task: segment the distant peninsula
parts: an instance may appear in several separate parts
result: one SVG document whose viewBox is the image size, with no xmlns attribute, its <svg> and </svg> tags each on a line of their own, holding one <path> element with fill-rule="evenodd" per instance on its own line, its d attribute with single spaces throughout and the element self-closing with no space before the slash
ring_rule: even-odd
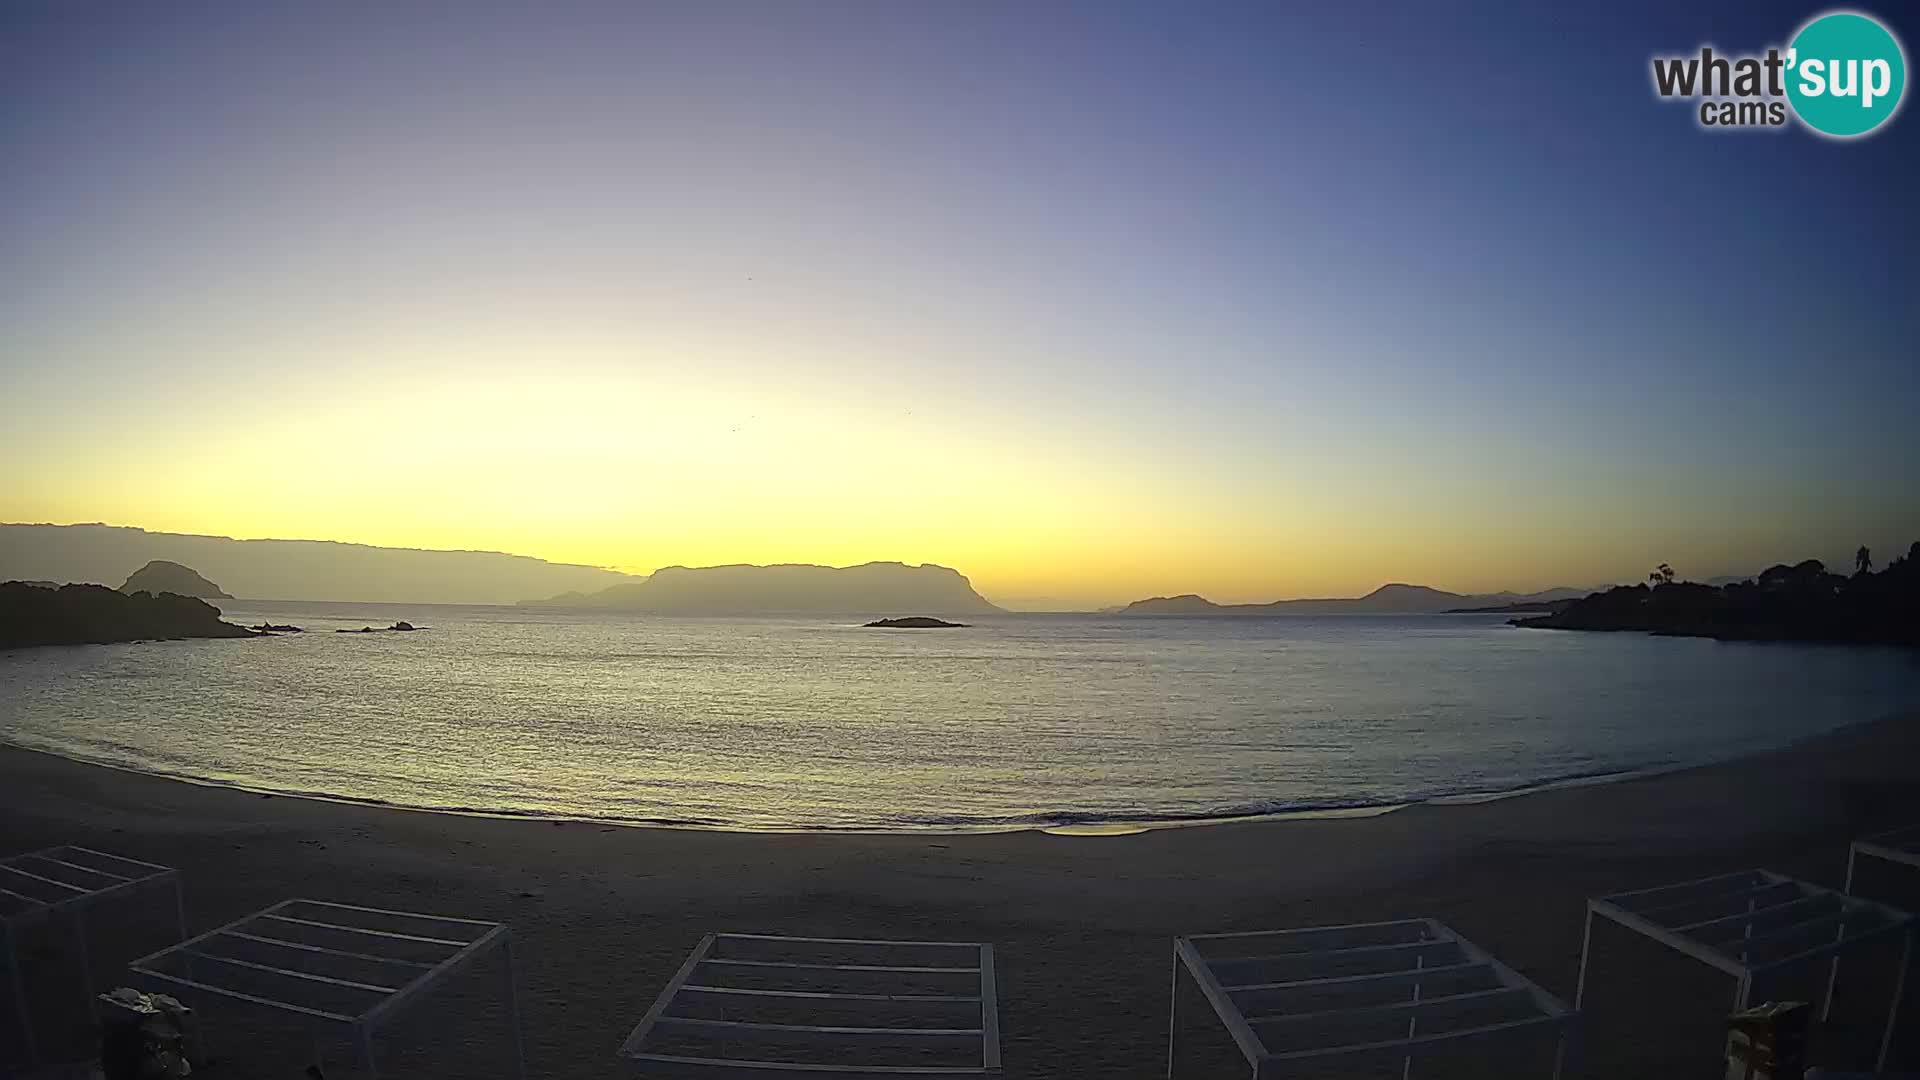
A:
<svg viewBox="0 0 1920 1080">
<path fill-rule="evenodd" d="M 193 570 L 178 563 L 164 560 L 153 560 L 129 576 L 119 591 L 130 594 L 143 591 L 155 594 L 170 593 L 180 596 L 207 599 L 232 599 L 233 597 Z"/>
<path fill-rule="evenodd" d="M 930 617 L 901 617 L 899 618 L 882 618 L 863 624 L 867 628 L 893 628 L 916 629 L 951 628 L 967 628 L 968 624 L 952 622 Z"/>
<path fill-rule="evenodd" d="M 55 589 L 18 581 L 0 582 L 0 649 L 48 645 L 99 644 L 159 639 L 255 637 L 257 633 L 221 620 L 219 611 L 199 598 L 139 591 L 129 594 L 95 584 L 68 584 Z"/>
<path fill-rule="evenodd" d="M 1650 576 L 1650 583 L 1616 587 L 1589 596 L 1553 614 L 1511 620 L 1512 625 L 1530 628 L 1605 631 L 1634 631 L 1725 640 L 1794 641 L 1920 646 L 1920 541 L 1876 574 L 1871 569 L 1871 553 L 1864 547 L 1859 551 L 1853 576 L 1830 573 L 1818 559 L 1771 567 L 1752 580 L 1717 585 L 1676 581 L 1666 566 Z"/>
<path fill-rule="evenodd" d="M 974 590 L 967 578 L 951 568 L 929 564 L 916 566 L 897 562 L 874 562 L 846 567 L 793 564 L 761 566 L 744 564 L 694 568 L 674 566 L 658 570 L 641 582 L 619 585 L 591 594 L 573 593 L 552 597 L 539 606 L 619 610 L 665 615 L 852 614 L 877 610 L 915 610 L 950 615 L 993 613 L 1000 610 Z"/>
<path fill-rule="evenodd" d="M 1577 597 L 1564 599 L 1523 601 L 1479 607 L 1458 608 L 1446 609 L 1445 614 L 1513 614 L 1558 612 L 1579 601 Z"/>
<path fill-rule="evenodd" d="M 1459 594 L 1420 585 L 1390 583 L 1358 598 L 1296 599 L 1254 604 L 1218 604 L 1193 593 L 1135 601 L 1120 610 L 1120 614 L 1132 616 L 1244 616 L 1358 613 L 1385 614 L 1422 614 L 1456 612 L 1466 609 L 1507 609 L 1512 605 L 1573 600 L 1585 594 L 1586 590 L 1558 588 L 1530 594 L 1501 593 L 1478 595 Z"/>
<path fill-rule="evenodd" d="M 303 539 L 248 539 L 149 531 L 138 528 L 91 523 L 87 524 L 0 524 L 0 578 L 119 584 L 129 569 L 157 560 L 191 567 L 235 596 L 258 599 L 467 604 L 513 604 L 569 590 L 592 591 L 644 579 L 613 570 L 490 551 L 429 550 Z"/>
</svg>

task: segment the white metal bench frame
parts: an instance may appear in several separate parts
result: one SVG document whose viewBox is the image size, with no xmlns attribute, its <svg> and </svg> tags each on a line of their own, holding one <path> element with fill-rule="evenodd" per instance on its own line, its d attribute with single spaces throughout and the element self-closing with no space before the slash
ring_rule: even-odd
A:
<svg viewBox="0 0 1920 1080">
<path fill-rule="evenodd" d="M 502 953 L 506 996 L 514 1045 L 516 1075 L 524 1080 L 525 1064 L 510 930 L 506 924 L 293 898 L 132 962 L 130 969 L 151 979 L 189 990 L 237 1000 L 346 1028 L 365 1071 L 375 1080 L 380 1076 L 371 1038 L 380 1025 L 398 1011 L 489 952 Z M 214 950 L 225 935 L 306 952 L 384 964 L 412 973 L 390 985 L 350 981 L 223 956 Z M 294 983 L 313 982 L 363 991 L 373 996 L 367 1006 L 350 1013 L 248 992 L 209 981 L 219 976 L 201 972 L 207 965 L 235 965 L 288 977 Z M 279 937 L 272 930 L 286 924 L 299 924 L 366 938 L 365 951 L 336 949 Z M 330 922 L 324 917 L 329 911 L 428 923 L 436 928 L 429 934 L 412 925 L 405 930 L 375 928 L 347 922 Z M 447 955 L 433 962 L 380 954 L 383 943 L 401 941 L 449 948 Z M 188 976 L 165 970 L 160 965 L 177 957 L 189 970 Z"/>
<path fill-rule="evenodd" d="M 1902 958 L 1876 1068 L 1884 1068 L 1904 994 L 1906 971 L 1912 956 L 1915 917 L 1906 912 L 1761 868 L 1589 899 L 1575 1004 L 1579 1009 L 1584 999 L 1594 916 L 1600 916 L 1724 972 L 1736 981 L 1731 1009 L 1736 1012 L 1748 1008 L 1756 980 L 1770 972 L 1825 956 L 1833 958 L 1896 933 L 1903 935 Z M 1835 925 L 1832 940 L 1758 963 L 1749 960 L 1750 950 L 1770 939 L 1791 938 L 1808 927 L 1831 921 Z M 1661 922 L 1662 914 L 1723 903 L 1745 909 L 1700 920 L 1687 916 L 1663 916 L 1691 921 Z M 1850 936 L 1847 928 L 1848 918 L 1882 920 L 1880 924 Z M 1740 937 L 1723 942 L 1700 936 L 1705 931 L 1739 930 Z M 1830 967 L 1822 1016 L 1830 1010 L 1835 968 Z"/>
<path fill-rule="evenodd" d="M 16 935 L 24 926 L 69 913 L 74 917 L 74 937 L 87 1007 L 92 1011 L 94 992 L 86 922 L 87 912 L 96 905 L 146 890 L 169 887 L 173 890 L 177 941 L 187 937 L 182 877 L 176 869 L 75 845 L 61 845 L 0 859 L 0 958 L 6 963 L 28 1065 L 37 1063 L 37 1050 L 20 969 Z"/>
<path fill-rule="evenodd" d="M 1423 1050 L 1460 1042 L 1558 1029 L 1552 1075 L 1557 1078 L 1563 1062 L 1567 1033 L 1575 1013 L 1554 997 L 1439 921 L 1425 918 L 1281 930 L 1182 936 L 1174 940 L 1173 999 L 1170 1003 L 1167 1076 L 1172 1080 L 1176 1066 L 1180 972 L 1187 971 L 1233 1039 L 1256 1080 L 1280 1077 L 1295 1069 L 1308 1070 L 1332 1057 L 1401 1054 L 1403 1077 L 1411 1074 L 1413 1062 Z M 1353 1019 L 1369 1014 L 1402 1015 L 1408 1015 L 1408 1034 L 1402 1038 L 1359 1043 L 1341 1042 L 1275 1051 L 1261 1038 L 1255 1026 L 1304 1020 Z M 1386 982 L 1410 988 L 1408 1001 L 1249 1018 L 1234 995 L 1251 991 L 1317 990 Z M 1494 1024 L 1420 1034 L 1417 1023 L 1421 1011 L 1493 993 L 1526 999 L 1537 1014 Z M 1316 960 L 1327 963 L 1366 953 L 1383 955 L 1394 950 L 1414 950 L 1414 966 L 1377 972 L 1310 975 Z M 1303 965 L 1309 976 L 1287 981 L 1237 985 L 1221 978 L 1220 966 L 1282 960 Z M 1499 989 L 1426 997 L 1420 993 L 1422 980 L 1461 973 L 1473 968 L 1499 982 Z M 1297 943 L 1306 947 L 1264 955 L 1206 957 L 1197 943 L 1256 938 Z M 1423 948 L 1454 945 L 1468 962 L 1430 967 L 1423 965 Z M 1373 939 L 1378 931 L 1412 932 L 1413 940 L 1382 945 Z"/>
<path fill-rule="evenodd" d="M 753 934 L 707 933 L 625 1040 L 619 1056 L 637 1065 L 645 1077 L 725 1078 L 750 1077 L 754 1080 L 930 1080 L 1001 1076 L 998 1007 L 992 945 L 978 942 L 942 942 L 793 937 Z M 759 1034 L 812 1042 L 816 1047 L 871 1045 L 878 1039 L 916 1047 L 960 1041 L 979 1045 L 979 1064 L 954 1066 L 808 1063 L 742 1058 L 699 1057 L 654 1053 L 647 1048 L 655 1033 L 679 1026 L 720 1033 Z M 858 1010 L 861 1006 L 978 1012 L 977 1027 L 913 1028 L 761 1023 L 753 1021 L 700 1019 L 673 1015 L 674 1006 L 684 996 L 705 994 L 806 1002 Z M 835 993 L 809 989 L 751 989 L 705 985 L 695 981 L 705 969 L 728 964 L 753 966 L 772 976 L 784 971 L 852 975 L 880 983 L 872 993 Z M 727 945 L 752 942 L 778 946 L 813 946 L 874 952 L 873 963 L 852 964 L 728 959 L 715 954 Z M 889 993 L 887 982 L 931 974 L 966 978 L 974 992 L 959 994 Z M 886 962 L 889 950 L 953 950 L 955 963 L 936 967 Z"/>
</svg>

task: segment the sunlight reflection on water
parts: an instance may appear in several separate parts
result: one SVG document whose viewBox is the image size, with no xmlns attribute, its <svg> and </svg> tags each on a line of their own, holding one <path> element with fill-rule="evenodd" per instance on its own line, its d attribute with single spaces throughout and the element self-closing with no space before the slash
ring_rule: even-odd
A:
<svg viewBox="0 0 1920 1080">
<path fill-rule="evenodd" d="M 1040 616 L 979 617 L 971 629 L 923 632 L 862 630 L 855 619 L 671 619 L 494 608 L 228 602 L 229 619 L 301 624 L 312 632 L 266 639 L 35 649 L 0 655 L 0 738 L 106 763 L 293 793 L 318 793 L 420 807 L 740 828 L 1103 828 L 1119 823 L 1382 806 L 1730 756 L 1920 703 L 1920 661 L 1901 651 L 1514 630 L 1494 616 L 1348 616 L 1229 620 Z M 384 625 L 399 617 L 433 628 L 416 634 L 341 635 L 332 628 Z"/>
</svg>

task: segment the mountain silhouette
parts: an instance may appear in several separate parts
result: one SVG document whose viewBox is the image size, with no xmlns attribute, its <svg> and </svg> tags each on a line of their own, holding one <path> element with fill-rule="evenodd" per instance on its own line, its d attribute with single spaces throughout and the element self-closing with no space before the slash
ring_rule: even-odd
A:
<svg viewBox="0 0 1920 1080">
<path fill-rule="evenodd" d="M 1530 594 L 1503 593 L 1471 595 L 1454 593 L 1422 585 L 1389 582 L 1362 597 L 1283 600 L 1257 604 L 1217 604 L 1193 593 L 1135 601 L 1120 610 L 1123 615 L 1204 615 L 1243 616 L 1346 613 L 1409 614 L 1438 613 L 1466 607 L 1486 607 L 1577 598 L 1586 594 L 1586 590 L 1558 588 Z"/>
<path fill-rule="evenodd" d="M 129 576 L 119 591 L 129 594 L 142 591 L 155 594 L 170 593 L 181 596 L 208 599 L 233 599 L 231 595 L 186 566 L 165 560 L 153 560 Z"/>
<path fill-rule="evenodd" d="M 170 533 L 99 524 L 0 524 L 0 577 L 114 585 L 121 582 L 128 569 L 156 560 L 189 566 L 240 598 L 432 603 L 511 604 L 568 590 L 596 590 L 641 579 L 615 571 L 496 552 L 427 550 L 310 540 L 254 539 Z"/>
<path fill-rule="evenodd" d="M 1001 610 L 974 591 L 968 579 L 951 568 L 930 564 L 915 566 L 897 562 L 874 562 L 842 568 L 804 564 L 752 565 L 740 564 L 695 568 L 677 566 L 660 569 L 643 581 L 619 585 L 591 594 L 563 594 L 542 602 L 541 606 L 599 608 L 673 615 L 731 615 L 765 613 L 872 613 L 908 611 L 931 615 L 992 613 Z"/>
</svg>

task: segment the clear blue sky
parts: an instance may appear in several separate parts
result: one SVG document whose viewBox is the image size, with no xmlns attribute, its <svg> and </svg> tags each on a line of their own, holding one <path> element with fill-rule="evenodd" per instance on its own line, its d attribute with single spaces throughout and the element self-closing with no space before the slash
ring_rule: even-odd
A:
<svg viewBox="0 0 1920 1080">
<path fill-rule="evenodd" d="M 1231 600 L 1359 590 L 1396 578 L 1467 590 L 1597 584 L 1665 559 L 1702 576 L 1920 539 L 1920 260 L 1920 137 L 1911 107 L 1875 138 L 1837 144 L 1799 130 L 1710 134 L 1649 88 L 1651 54 L 1781 45 L 1818 6 L 1339 3 L 1302 13 L 1274 4 L 421 4 L 7 4 L 0 17 L 0 452 L 17 467 L 0 492 L 0 520 L 103 520 L 182 530 L 513 550 L 641 570 L 669 563 L 890 558 L 957 564 L 994 596 L 1046 606 L 1191 590 Z M 1912 51 L 1920 23 L 1880 10 Z"/>
</svg>

